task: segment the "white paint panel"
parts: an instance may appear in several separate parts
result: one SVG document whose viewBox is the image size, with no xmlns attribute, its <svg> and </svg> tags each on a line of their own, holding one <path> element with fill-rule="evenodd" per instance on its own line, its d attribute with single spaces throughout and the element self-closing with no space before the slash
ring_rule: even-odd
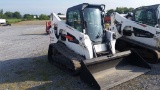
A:
<svg viewBox="0 0 160 90">
<path fill-rule="evenodd" d="M 107 44 L 97 44 L 99 45 L 94 45 L 95 51 L 98 52 L 106 51 L 107 50 L 106 45 Z"/>
<path fill-rule="evenodd" d="M 0 23 L 6 23 L 6 19 L 0 19 Z"/>
</svg>

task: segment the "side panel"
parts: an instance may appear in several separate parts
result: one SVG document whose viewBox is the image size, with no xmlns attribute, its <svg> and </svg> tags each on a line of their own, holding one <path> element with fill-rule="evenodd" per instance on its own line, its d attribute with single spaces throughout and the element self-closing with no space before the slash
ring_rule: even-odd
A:
<svg viewBox="0 0 160 90">
<path fill-rule="evenodd" d="M 114 13 L 114 15 L 113 13 L 111 17 L 112 21 L 111 19 L 112 22 L 110 28 L 110 30 L 116 32 L 116 33 L 119 37 L 121 35 L 136 41 L 149 45 L 153 47 L 159 48 L 160 46 L 160 29 L 155 27 L 150 26 L 140 23 L 135 22 L 125 18 L 125 17 L 120 16 L 118 13 Z M 113 21 L 115 20 L 119 22 L 120 25 L 121 23 L 120 34 L 118 31 Z M 131 36 L 127 36 L 123 35 L 123 31 L 125 30 L 131 30 L 132 35 Z M 129 28 L 130 26 L 130 29 Z"/>
<path fill-rule="evenodd" d="M 57 43 L 58 40 L 55 35 L 55 30 L 52 28 L 50 28 L 50 43 Z"/>
<path fill-rule="evenodd" d="M 60 19 L 57 15 L 53 13 L 52 16 L 53 14 L 53 20 L 51 20 L 55 22 L 52 24 L 56 25 L 57 30 L 54 30 L 52 26 L 51 42 L 52 43 L 56 43 L 56 41 L 53 41 L 55 38 L 57 34 L 58 40 L 59 40 L 63 42 L 72 50 L 81 55 L 86 57 L 86 59 L 90 59 L 93 58 L 92 44 L 89 37 L 87 36 L 89 35 L 86 35 L 71 27 L 61 20 Z M 77 41 L 77 43 L 71 42 L 66 38 L 67 39 L 63 40 L 61 39 L 62 35 L 64 38 L 67 34 L 67 33 L 73 36 L 74 36 L 74 37 Z M 52 32 L 54 31 L 55 33 Z"/>
<path fill-rule="evenodd" d="M 126 37 L 133 40 L 146 44 L 153 47 L 159 48 L 160 46 L 160 33 L 158 33 L 160 30 L 150 26 L 145 27 L 143 30 L 141 29 L 136 28 L 138 27 L 134 28 L 135 26 L 132 28 L 131 27 L 132 32 L 133 32 L 131 36 L 124 36 Z"/>
<path fill-rule="evenodd" d="M 97 44 L 99 45 L 94 45 L 95 51 L 98 52 L 106 51 L 107 49 L 106 44 Z"/>
<path fill-rule="evenodd" d="M 116 53 L 115 48 L 116 40 L 116 36 L 115 32 L 110 31 L 106 31 L 107 36 L 106 34 L 107 37 L 106 37 L 108 41 L 107 43 L 108 43 L 110 47 L 109 47 L 113 55 L 114 54 Z"/>
</svg>

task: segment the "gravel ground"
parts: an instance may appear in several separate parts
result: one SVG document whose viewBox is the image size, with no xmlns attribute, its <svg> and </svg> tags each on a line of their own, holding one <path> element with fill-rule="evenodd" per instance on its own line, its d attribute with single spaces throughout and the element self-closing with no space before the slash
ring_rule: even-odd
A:
<svg viewBox="0 0 160 90">
<path fill-rule="evenodd" d="M 78 76 L 74 77 L 66 73 L 55 67 L 47 62 L 47 54 L 49 42 L 49 35 L 45 35 L 45 26 L 43 25 L 25 25 L 21 26 L 1 27 L 0 28 L 0 90 L 84 90 L 93 89 L 81 81 L 79 77 Z M 151 65 L 152 67 L 152 71 L 127 82 L 124 83 L 115 87 L 111 88 L 111 90 L 125 90 L 123 89 L 130 90 L 160 90 L 160 63 L 155 65 Z"/>
<path fill-rule="evenodd" d="M 47 56 L 48 47 L 50 42 L 49 39 L 49 35 L 45 35 L 45 26 L 41 25 L 30 25 L 28 26 L 18 26 L 4 27 L 0 27 L 0 90 L 14 90 L 35 89 L 39 90 L 40 89 L 44 90 L 44 89 L 48 90 L 59 89 L 59 90 L 66 89 L 70 90 L 71 89 L 77 89 L 81 90 L 82 88 L 89 89 L 91 88 L 89 87 L 82 82 L 80 81 L 79 77 L 73 77 L 63 72 L 47 62 Z"/>
</svg>

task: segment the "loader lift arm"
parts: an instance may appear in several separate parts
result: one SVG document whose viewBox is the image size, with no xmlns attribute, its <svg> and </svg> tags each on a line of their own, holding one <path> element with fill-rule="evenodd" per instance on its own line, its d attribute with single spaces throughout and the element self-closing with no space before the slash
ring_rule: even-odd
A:
<svg viewBox="0 0 160 90">
<path fill-rule="evenodd" d="M 160 5 L 154 5 L 150 6 L 146 6 L 137 8 L 133 11 L 133 15 L 132 19 L 128 19 L 115 12 L 111 15 L 111 23 L 110 30 L 116 32 L 116 34 L 119 38 L 117 41 L 116 46 L 118 50 L 124 51 L 124 48 L 123 50 L 121 49 L 125 47 L 125 50 L 127 50 L 131 48 L 133 48 L 137 49 L 137 50 L 141 56 L 147 60 L 147 62 L 154 63 L 155 63 L 159 62 L 160 56 L 160 32 L 160 22 L 159 24 L 160 16 L 160 12 L 159 14 L 160 9 Z"/>
</svg>

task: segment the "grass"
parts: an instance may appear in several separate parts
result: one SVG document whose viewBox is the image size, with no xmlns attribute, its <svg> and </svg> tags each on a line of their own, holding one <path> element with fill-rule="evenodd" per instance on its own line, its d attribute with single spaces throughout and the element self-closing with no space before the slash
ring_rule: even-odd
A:
<svg viewBox="0 0 160 90">
<path fill-rule="evenodd" d="M 23 21 L 21 20 L 23 19 L 7 19 L 5 20 L 9 22 L 7 23 L 13 24 L 19 22 Z"/>
<path fill-rule="evenodd" d="M 22 24 L 24 23 L 24 24 L 28 22 L 30 24 L 35 24 L 35 22 L 40 22 L 37 24 L 41 24 L 41 22 L 46 21 L 43 23 L 45 26 L 45 22 L 49 20 L 43 20 L 35 19 L 31 20 L 19 19 L 6 19 L 7 23 L 9 24 L 13 24 L 24 21 Z"/>
<path fill-rule="evenodd" d="M 21 22 L 15 23 L 13 24 L 16 25 L 45 25 L 47 20 L 26 20 L 28 21 L 22 20 Z"/>
</svg>

